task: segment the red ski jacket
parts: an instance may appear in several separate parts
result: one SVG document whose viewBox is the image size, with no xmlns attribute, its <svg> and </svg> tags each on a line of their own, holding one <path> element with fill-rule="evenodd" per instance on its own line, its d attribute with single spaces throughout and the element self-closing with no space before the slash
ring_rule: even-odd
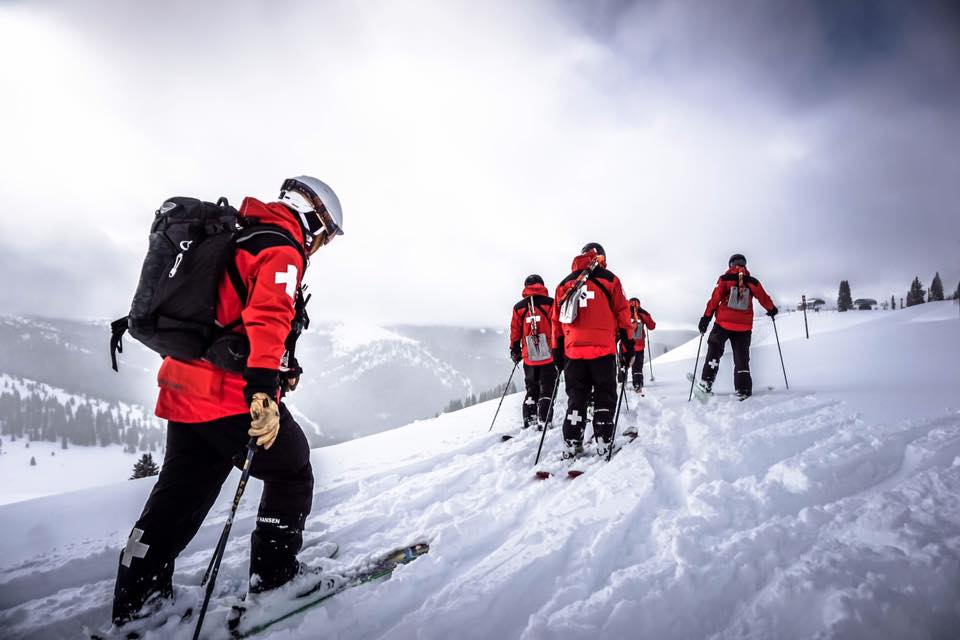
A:
<svg viewBox="0 0 960 640">
<path fill-rule="evenodd" d="M 751 296 L 757 300 L 767 311 L 771 310 L 775 305 L 758 280 L 751 276 L 745 267 L 733 266 L 719 278 L 704 312 L 704 317 L 711 317 L 716 312 L 716 324 L 730 331 L 751 331 L 753 327 L 753 320 L 754 314 L 752 300 L 746 310 L 736 310 L 728 307 L 728 301 L 731 289 L 742 286 L 749 290 Z"/>
<path fill-rule="evenodd" d="M 617 332 L 622 329 L 629 334 L 631 330 L 629 303 L 624 295 L 620 280 L 602 265 L 595 268 L 580 291 L 579 307 L 577 317 L 571 325 L 559 323 L 560 302 L 573 287 L 580 273 L 588 268 L 595 255 L 592 251 L 575 257 L 572 266 L 572 272 L 557 286 L 552 318 L 559 336 L 562 330 L 565 357 L 572 359 L 594 359 L 616 353 Z"/>
<path fill-rule="evenodd" d="M 645 350 L 645 343 L 646 333 L 643 328 L 644 326 L 648 330 L 655 330 L 656 324 L 652 317 L 648 312 L 638 305 L 630 303 L 631 325 L 631 329 L 630 334 L 633 338 L 635 342 L 635 352 L 639 352 Z"/>
<path fill-rule="evenodd" d="M 547 288 L 543 285 L 535 284 L 524 288 L 522 294 L 523 298 L 514 306 L 511 319 L 510 338 L 511 345 L 520 342 L 524 364 L 538 366 L 554 363 L 552 355 L 547 358 L 535 361 L 531 360 L 529 352 L 527 337 L 542 334 L 546 336 L 544 348 L 551 351 L 555 346 L 555 338 L 551 316 L 553 309 L 553 299 L 549 297 Z"/>
<path fill-rule="evenodd" d="M 243 323 L 235 330 L 247 336 L 250 346 L 246 372 L 242 375 L 226 371 L 202 360 L 186 362 L 165 357 L 158 374 L 159 394 L 155 414 L 162 419 L 188 423 L 205 422 L 250 411 L 244 392 L 262 391 L 279 398 L 279 369 L 295 312 L 294 303 L 305 267 L 301 253 L 292 246 L 254 238 L 239 246 L 235 254 L 235 263 L 248 292 L 248 300 L 241 300 L 227 273 L 221 278 L 216 314 L 217 321 L 222 327 L 240 319 Z M 249 197 L 244 199 L 239 211 L 243 217 L 284 230 L 303 246 L 303 233 L 299 223 L 285 206 L 279 203 L 264 203 Z"/>
</svg>

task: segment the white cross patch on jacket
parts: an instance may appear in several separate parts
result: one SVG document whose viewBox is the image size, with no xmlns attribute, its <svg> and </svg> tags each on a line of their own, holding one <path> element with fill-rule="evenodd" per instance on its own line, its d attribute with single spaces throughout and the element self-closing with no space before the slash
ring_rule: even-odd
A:
<svg viewBox="0 0 960 640">
<path fill-rule="evenodd" d="M 277 272 L 275 275 L 275 283 L 285 285 L 285 293 L 292 299 L 295 297 L 297 282 L 298 271 L 294 264 L 289 264 L 285 272 Z"/>
</svg>

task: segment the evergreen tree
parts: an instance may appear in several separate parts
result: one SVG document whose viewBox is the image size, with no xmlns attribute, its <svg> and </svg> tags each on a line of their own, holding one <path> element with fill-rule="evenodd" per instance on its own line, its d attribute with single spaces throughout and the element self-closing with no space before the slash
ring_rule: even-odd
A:
<svg viewBox="0 0 960 640">
<path fill-rule="evenodd" d="M 917 276 L 915 278 L 911 285 L 907 295 L 906 306 L 909 307 L 925 303 L 925 292 Z"/>
<path fill-rule="evenodd" d="M 154 461 L 152 455 L 149 453 L 144 453 L 141 457 L 135 464 L 133 470 L 133 474 L 129 479 L 135 479 L 148 477 L 157 475 L 159 472 L 159 468 Z"/>
<path fill-rule="evenodd" d="M 37 464 L 34 456 L 31 456 L 30 462 L 30 466 L 36 466 Z"/>
<path fill-rule="evenodd" d="M 956 291 L 955 289 L 954 295 L 954 299 L 956 299 L 960 300 L 960 284 L 959 282 Z"/>
<path fill-rule="evenodd" d="M 890 309 L 892 310 L 896 310 L 897 308 L 896 303 L 895 296 L 891 295 L 890 305 Z"/>
<path fill-rule="evenodd" d="M 928 302 L 940 301 L 944 300 L 944 294 L 943 287 L 939 272 L 937 272 L 930 286 L 928 297 Z"/>
<path fill-rule="evenodd" d="M 847 311 L 853 308 L 853 303 L 850 286 L 848 280 L 842 280 L 840 284 L 839 289 L 837 304 L 838 311 L 842 312 Z"/>
</svg>

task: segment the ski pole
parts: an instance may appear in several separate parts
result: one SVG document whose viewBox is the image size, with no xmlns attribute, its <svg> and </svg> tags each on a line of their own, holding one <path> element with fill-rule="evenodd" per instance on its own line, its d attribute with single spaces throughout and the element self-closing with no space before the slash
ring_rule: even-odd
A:
<svg viewBox="0 0 960 640">
<path fill-rule="evenodd" d="M 241 478 L 233 502 L 231 510 L 219 540 L 213 556 L 201 583 L 201 587 L 206 586 L 204 598 L 197 620 L 193 640 L 198 640 L 203 622 L 214 588 L 220 565 L 232 525 L 249 477 L 251 464 L 256 448 L 256 437 L 251 437 L 247 444 L 247 453 L 242 469 Z"/>
<path fill-rule="evenodd" d="M 692 398 L 692 395 L 695 382 L 698 363 L 699 358 L 699 354 L 701 350 L 704 333 L 701 333 L 694 367 L 693 374 L 691 378 L 691 383 L 690 390 L 688 398 L 688 402 L 690 402 Z"/>
<path fill-rule="evenodd" d="M 652 355 L 652 348 L 649 336 L 649 332 L 646 332 L 646 347 L 648 352 L 648 356 L 650 372 L 650 376 L 651 382 L 655 382 L 655 380 L 652 363 L 653 358 Z"/>
<path fill-rule="evenodd" d="M 625 382 L 627 374 L 628 375 L 630 369 L 632 369 L 632 365 L 627 368 L 621 369 L 623 378 L 622 378 L 621 382 Z M 627 411 L 630 411 L 629 399 L 625 395 L 624 400 L 625 398 L 626 407 Z M 619 368 L 619 361 L 618 366 Z"/>
<path fill-rule="evenodd" d="M 519 361 L 515 363 L 504 389 L 503 393 L 492 421 L 489 430 L 488 428 L 488 433 L 490 433 L 498 416 L 501 407 L 505 397 L 510 387 L 511 382 L 514 374 L 519 364 Z"/>
<path fill-rule="evenodd" d="M 552 413 L 559 386 L 563 371 L 561 370 L 558 374 L 548 409 L 547 416 L 550 417 Z M 547 430 L 546 424 L 544 424 L 536 458 L 534 467 L 539 463 L 539 462 L 545 437 Z"/>
<path fill-rule="evenodd" d="M 617 430 L 621 404 L 625 396 L 626 377 L 625 375 L 621 384 L 621 388 L 615 414 L 615 418 L 613 426 L 613 431 L 608 452 L 606 457 L 606 461 L 609 462 L 612 456 Z M 632 360 L 631 358 L 630 367 L 632 370 Z"/>
<path fill-rule="evenodd" d="M 780 358 L 783 372 L 786 389 L 789 390 L 789 386 L 786 373 L 779 339 L 776 324 L 775 317 L 771 315 L 771 320 L 772 320 Z"/>
</svg>

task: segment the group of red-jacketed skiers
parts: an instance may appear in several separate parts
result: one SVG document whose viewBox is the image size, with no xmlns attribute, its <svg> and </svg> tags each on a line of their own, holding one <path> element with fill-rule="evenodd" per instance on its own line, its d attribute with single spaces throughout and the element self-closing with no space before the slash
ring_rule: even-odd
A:
<svg viewBox="0 0 960 640">
<path fill-rule="evenodd" d="M 309 322 L 302 278 L 313 255 L 344 232 L 340 201 L 329 186 L 311 175 L 285 179 L 279 197 L 270 203 L 247 197 L 237 211 L 223 199 L 214 204 L 190 198 L 170 198 L 156 211 L 141 277 L 129 315 L 112 323 L 111 352 L 115 365 L 125 331 L 164 357 L 158 376 L 157 416 L 169 420 L 163 467 L 119 557 L 112 610 L 113 624 L 130 637 L 175 598 L 173 578 L 176 559 L 198 531 L 234 466 L 264 483 L 250 546 L 250 581 L 243 607 L 255 607 L 260 598 L 292 583 L 294 596 L 326 597 L 341 588 L 343 577 L 299 562 L 305 524 L 313 503 L 313 474 L 306 437 L 282 399 L 297 388 L 302 370 L 295 356 L 297 338 Z M 642 392 L 646 332 L 657 325 L 637 298 L 626 299 L 620 280 L 607 269 L 605 252 L 598 243 L 586 244 L 552 299 L 540 276 L 530 275 L 512 316 L 510 353 L 515 363 L 524 362 L 526 396 L 523 406 L 524 427 L 548 428 L 560 373 L 564 374 L 568 402 L 563 424 L 564 458 L 582 453 L 589 404 L 592 408 L 593 431 L 600 454 L 610 452 L 614 435 L 618 374 L 623 381 L 630 371 L 634 391 Z M 751 392 L 748 357 L 754 296 L 773 316 L 777 310 L 740 255 L 731 256 L 729 270 L 720 277 L 700 324 L 701 334 L 716 315 L 701 383 L 702 390 L 709 393 L 727 338 L 733 343 L 737 392 L 746 398 Z M 199 632 L 245 481 L 244 475 L 204 582 L 207 587 L 195 628 Z"/>
<path fill-rule="evenodd" d="M 643 394 L 643 367 L 647 332 L 656 328 L 654 319 L 637 298 L 626 299 L 620 279 L 607 269 L 606 254 L 600 243 L 588 243 L 573 260 L 570 274 L 560 282 L 552 299 L 540 275 L 527 276 L 521 299 L 512 310 L 509 353 L 515 364 L 523 363 L 526 393 L 523 405 L 523 427 L 551 428 L 553 405 L 562 372 L 568 401 L 563 423 L 564 459 L 582 455 L 586 425 L 591 418 L 598 455 L 607 455 L 613 445 L 619 383 L 625 384 L 629 373 L 635 393 Z M 736 395 L 743 400 L 753 393 L 748 359 L 753 323 L 753 297 L 773 316 L 779 311 L 758 280 L 750 275 L 743 254 L 731 255 L 727 270 L 718 280 L 699 325 L 700 334 L 705 334 L 713 317 L 716 321 L 709 337 L 706 359 L 698 386 L 701 393 L 710 394 L 727 339 L 731 342 L 734 359 Z M 636 435 L 636 426 L 630 426 L 624 435 Z"/>
</svg>

